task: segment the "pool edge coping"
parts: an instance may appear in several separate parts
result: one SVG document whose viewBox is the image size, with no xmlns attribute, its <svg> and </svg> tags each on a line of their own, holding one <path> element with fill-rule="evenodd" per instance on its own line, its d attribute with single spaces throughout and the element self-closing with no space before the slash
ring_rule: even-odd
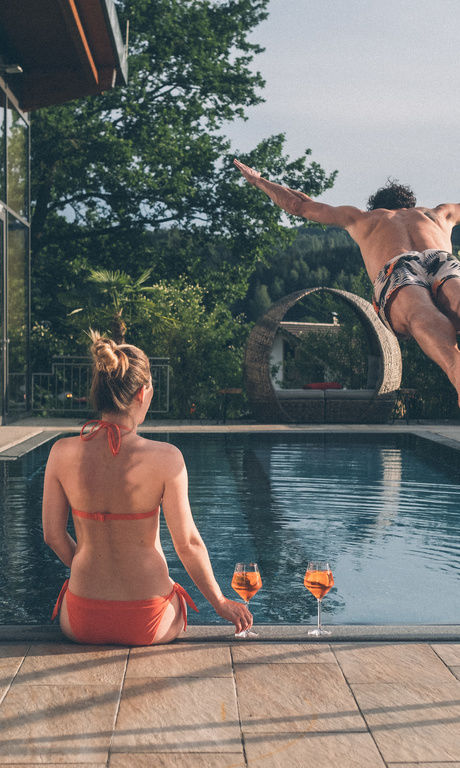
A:
<svg viewBox="0 0 460 768">
<path fill-rule="evenodd" d="M 443 625 L 329 625 L 325 628 L 331 629 L 331 635 L 318 638 L 308 636 L 308 631 L 314 625 L 266 625 L 258 624 L 255 628 L 259 635 L 248 642 L 314 643 L 323 642 L 329 643 L 342 642 L 460 642 L 460 625 L 447 624 Z M 43 625 L 8 625 L 0 626 L 0 643 L 41 642 L 69 642 L 58 626 Z M 232 637 L 232 626 L 212 625 L 190 625 L 187 630 L 186 634 L 175 641 L 180 643 L 195 642 L 207 643 L 224 642 L 242 642 Z"/>
<path fill-rule="evenodd" d="M 263 433 L 282 434 L 292 433 L 297 434 L 371 434 L 375 435 L 386 434 L 411 434 L 420 437 L 456 450 L 460 450 L 460 424 L 459 427 L 459 438 L 445 435 L 438 431 L 443 428 L 443 424 L 417 425 L 396 424 L 374 425 L 341 424 L 333 425 L 306 425 L 302 424 L 282 425 L 249 424 L 243 425 L 193 425 L 155 426 L 146 424 L 141 426 L 139 432 L 150 434 L 160 433 L 173 434 L 251 434 Z M 70 432 L 78 434 L 82 425 L 69 424 L 65 425 L 42 426 L 40 431 L 26 436 L 8 444 L 0 450 L 0 461 L 9 461 L 19 459 L 31 451 L 60 435 Z"/>
</svg>

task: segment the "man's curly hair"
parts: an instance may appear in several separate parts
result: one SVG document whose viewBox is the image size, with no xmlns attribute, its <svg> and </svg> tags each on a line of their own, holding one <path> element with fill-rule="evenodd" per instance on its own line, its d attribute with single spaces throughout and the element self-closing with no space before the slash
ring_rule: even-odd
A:
<svg viewBox="0 0 460 768">
<path fill-rule="evenodd" d="M 396 179 L 389 178 L 385 186 L 378 189 L 376 193 L 370 196 L 367 205 L 367 210 L 370 211 L 380 208 L 392 210 L 415 207 L 416 203 L 416 198 L 411 188 L 407 186 L 400 185 Z"/>
</svg>

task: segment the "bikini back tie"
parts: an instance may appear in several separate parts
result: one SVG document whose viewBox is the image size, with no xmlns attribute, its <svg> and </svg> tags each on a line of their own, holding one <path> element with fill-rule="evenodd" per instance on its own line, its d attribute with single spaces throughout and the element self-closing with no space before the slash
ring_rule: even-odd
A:
<svg viewBox="0 0 460 768">
<path fill-rule="evenodd" d="M 129 428 L 121 426 L 115 423 L 96 419 L 86 422 L 83 426 L 80 433 L 81 440 L 87 441 L 91 439 L 103 429 L 107 429 L 107 435 L 109 447 L 113 456 L 115 456 L 119 453 L 121 446 L 122 430 L 128 432 L 132 431 Z M 86 433 L 85 428 L 90 428 Z"/>
</svg>

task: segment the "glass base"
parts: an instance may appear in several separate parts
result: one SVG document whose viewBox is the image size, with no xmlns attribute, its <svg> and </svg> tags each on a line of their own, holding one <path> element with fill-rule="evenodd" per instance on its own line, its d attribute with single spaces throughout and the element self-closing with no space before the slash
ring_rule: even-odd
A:
<svg viewBox="0 0 460 768">
<path fill-rule="evenodd" d="M 238 639 L 245 639 L 251 637 L 258 637 L 258 633 L 257 633 L 252 630 L 244 630 L 242 631 L 234 634 L 234 637 Z"/>
<path fill-rule="evenodd" d="M 321 627 L 320 628 L 316 628 L 308 631 L 308 635 L 319 637 L 317 636 L 324 636 L 331 635 L 331 631 L 325 629 Z"/>
</svg>

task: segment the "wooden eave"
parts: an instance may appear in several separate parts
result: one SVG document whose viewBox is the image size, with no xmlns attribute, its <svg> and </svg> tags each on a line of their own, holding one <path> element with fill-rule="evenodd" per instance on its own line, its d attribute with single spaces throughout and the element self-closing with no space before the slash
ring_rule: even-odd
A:
<svg viewBox="0 0 460 768">
<path fill-rule="evenodd" d="M 24 72 L 20 74 L 4 75 L 22 110 L 27 111 L 68 101 L 77 98 L 100 93 L 127 81 L 126 50 L 122 40 L 113 0 L 20 0 L 3 0 L 0 4 L 0 53 L 2 65 L 19 64 Z"/>
</svg>

